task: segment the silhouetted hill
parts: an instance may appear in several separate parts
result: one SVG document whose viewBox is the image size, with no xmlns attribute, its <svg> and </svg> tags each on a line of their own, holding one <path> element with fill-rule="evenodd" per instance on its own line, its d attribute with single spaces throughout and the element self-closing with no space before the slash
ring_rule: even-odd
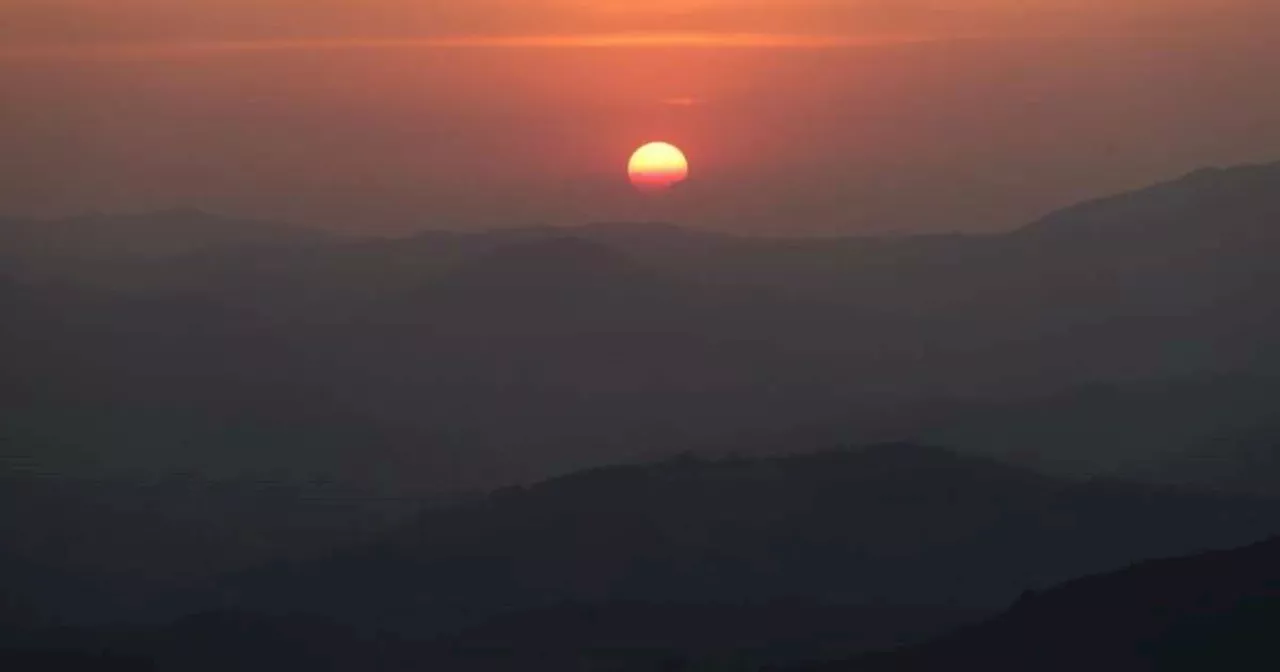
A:
<svg viewBox="0 0 1280 672">
<path fill-rule="evenodd" d="M 0 624 L 25 613 L 28 621 L 96 622 L 168 615 L 175 607 L 172 596 L 219 575 L 287 557 L 302 558 L 333 548 L 371 540 L 415 515 L 428 501 L 400 500 L 326 484 L 290 485 L 279 483 L 215 482 L 189 477 L 145 483 L 94 481 L 0 469 Z"/>
<path fill-rule="evenodd" d="M 195 213 L 89 219 L 54 230 L 94 229 L 94 236 L 66 238 L 117 259 L 44 261 L 4 242 L 1 297 L 15 319 L 0 366 L 21 410 L 11 431 L 11 454 L 58 472 L 209 471 L 240 477 L 295 470 L 312 477 L 395 483 L 400 488 L 486 487 L 668 450 L 760 450 L 759 436 L 788 449 L 819 444 L 805 433 L 819 427 L 826 442 L 866 436 L 953 442 L 920 430 L 931 418 L 902 418 L 901 409 L 938 398 L 1010 408 L 1084 385 L 1280 375 L 1280 277 L 1275 217 L 1280 168 L 1268 166 L 1202 172 L 1173 182 L 1065 210 L 1023 230 L 1004 235 L 812 240 L 744 239 L 652 224 L 506 230 L 475 234 L 428 233 L 402 240 L 299 237 L 270 225 L 224 221 Z M 1058 443 L 1042 464 L 1072 463 L 1076 451 L 1152 462 L 1198 446 L 1165 446 L 1149 456 L 1158 430 L 1130 443 L 1112 437 L 1083 449 Z M 1248 433 L 1261 418 L 1235 418 L 1212 434 Z M 245 246 L 247 240 L 295 242 Z"/>
<path fill-rule="evenodd" d="M 980 619 L 984 612 L 941 608 L 862 607 L 780 602 L 776 603 L 709 605 L 639 603 L 596 605 L 573 605 L 504 616 L 443 639 L 437 646 L 447 669 L 521 670 L 538 669 L 612 669 L 657 670 L 681 663 L 684 669 L 756 668 L 762 665 L 824 660 L 880 648 L 882 642 L 913 643 Z"/>
<path fill-rule="evenodd" d="M 26 631 L 0 631 L 0 660 L 63 660 L 68 667 L 38 669 L 90 669 L 88 661 L 130 663 L 137 669 L 192 671 L 308 669 L 341 671 L 355 669 L 408 671 L 427 669 L 480 672 L 574 669 L 650 672 L 680 664 L 684 669 L 731 665 L 750 669 L 772 663 L 800 663 L 853 655 L 881 648 L 919 642 L 982 618 L 983 613 L 953 609 L 854 607 L 793 603 L 746 605 L 635 604 L 569 605 L 533 612 L 506 615 L 467 630 L 437 638 L 410 639 L 349 629 L 325 620 L 295 615 L 270 617 L 235 611 L 205 612 L 160 626 L 89 629 L 34 629 Z"/>
<path fill-rule="evenodd" d="M 548 237 L 529 241 L 500 245 L 453 267 L 443 279 L 424 288 L 428 307 L 461 312 L 468 308 L 478 312 L 488 309 L 509 314 L 520 313 L 523 319 L 553 323 L 573 318 L 566 311 L 596 318 L 605 310 L 615 306 L 624 311 L 650 310 L 650 306 L 636 305 L 656 297 L 647 296 L 664 289 L 662 279 L 636 264 L 626 255 L 608 246 L 575 237 Z M 432 300 L 444 305 L 433 305 Z"/>
<path fill-rule="evenodd" d="M 1111 241 L 1129 239 L 1159 245 L 1181 242 L 1180 236 L 1205 239 L 1207 226 L 1217 230 L 1219 235 L 1249 235 L 1274 241 L 1280 234 L 1275 223 L 1280 214 L 1280 198 L 1273 189 L 1280 178 L 1280 163 L 1224 168 L 1206 168 L 1195 171 L 1179 179 L 1127 194 L 1094 200 L 1062 210 L 1021 231 L 1022 236 L 1045 236 L 1059 239 L 1078 237 L 1100 237 Z M 1208 223 L 1197 216 L 1210 208 L 1219 213 L 1213 222 Z"/>
<path fill-rule="evenodd" d="M 1275 627 L 1280 624 L 1280 540 L 1274 539 L 1245 548 L 1174 559 L 1145 562 L 1119 572 L 1072 581 L 1042 593 L 1027 595 L 1005 614 L 989 622 L 921 646 L 814 669 L 871 671 L 884 670 L 914 671 L 966 669 L 1003 670 L 1122 670 L 1126 672 L 1218 669 L 1271 671 L 1280 663 L 1274 640 Z"/>
<path fill-rule="evenodd" d="M 811 442 L 832 441 L 838 436 L 859 437 L 869 441 L 897 436 L 910 436 L 965 452 L 981 454 L 1051 472 L 1087 476 L 1109 475 L 1212 489 L 1280 496 L 1280 476 L 1272 466 L 1280 440 L 1280 428 L 1275 421 L 1276 399 L 1280 397 L 1280 379 L 1243 376 L 1209 377 L 1093 384 L 1065 389 L 1046 395 L 981 400 L 945 399 L 903 405 L 860 427 L 828 428 L 825 436 L 815 433 Z"/>
<path fill-rule="evenodd" d="M 248 609 L 303 611 L 357 624 L 420 632 L 487 620 L 496 614 L 572 603 L 649 602 L 684 604 L 754 604 L 792 599 L 851 604 L 990 606 L 1009 600 L 1022 591 L 1138 559 L 1250 541 L 1280 528 L 1280 503 L 1201 496 L 1116 484 L 1062 482 L 1011 467 L 915 446 L 889 446 L 779 459 L 710 462 L 693 459 L 590 471 L 526 488 L 501 491 L 483 501 L 430 513 L 412 526 L 382 542 L 328 558 L 246 575 L 227 585 L 230 600 Z"/>
<path fill-rule="evenodd" d="M 556 279 L 555 274 L 562 273 L 575 281 L 586 276 L 598 275 L 607 280 L 632 270 L 631 262 L 626 256 L 606 246 L 579 238 L 565 236 L 547 238 L 500 246 L 455 269 L 450 276 L 456 279 L 478 277 L 486 279 L 481 284 L 504 284 L 508 282 L 517 285 Z"/>
<path fill-rule="evenodd" d="M 384 634 L 366 634 L 311 617 L 268 617 L 240 612 L 209 612 L 153 629 L 0 631 L 0 662 L 17 669 L 120 670 L 201 670 L 348 669 L 393 670 L 442 669 L 477 672 L 555 669 L 588 669 L 620 672 L 670 670 L 773 669 L 925 672 L 957 669 L 1074 671 L 1080 669 L 1169 672 L 1211 669 L 1272 670 L 1279 661 L 1273 640 L 1280 613 L 1280 542 L 1273 539 L 1241 549 L 1139 563 L 1121 571 L 1073 580 L 1042 592 L 1027 592 L 1003 615 L 921 644 L 912 643 L 931 632 L 970 620 L 974 615 L 954 610 L 855 608 L 790 602 L 712 606 L 647 604 L 575 605 L 504 616 L 431 642 L 407 640 Z M 826 656 L 833 660 L 871 647 L 905 643 L 905 648 L 825 663 L 808 662 Z"/>
<path fill-rule="evenodd" d="M 420 235 L 402 240 L 313 237 L 284 227 L 184 213 L 0 226 L 0 304 L 6 319 L 0 333 L 0 460 L 92 492 L 94 483 L 171 483 L 173 474 L 194 474 L 192 482 L 123 504 L 117 517 L 98 495 L 18 499 L 9 511 L 42 511 L 44 516 L 0 516 L 26 560 L 59 566 L 64 548 L 94 559 L 122 518 L 154 521 L 137 530 L 176 530 L 159 548 L 175 550 L 178 539 L 217 540 L 236 549 L 132 556 L 134 574 L 170 575 L 178 557 L 201 560 L 287 555 L 271 534 L 226 534 L 219 512 L 229 521 L 314 521 L 315 508 L 268 497 L 198 506 L 197 482 L 220 482 L 244 494 L 263 481 L 304 493 L 314 481 L 377 498 L 488 489 L 599 465 L 689 451 L 711 455 L 785 452 L 885 440 L 935 443 L 1073 474 L 1116 474 L 1216 488 L 1274 494 L 1274 380 L 1280 378 L 1280 255 L 1273 226 L 1280 171 L 1274 166 L 1213 171 L 1064 211 L 1024 230 L 1003 235 L 821 240 L 746 239 L 649 224 Z M 710 575 L 716 552 L 704 543 L 686 558 L 673 549 L 621 584 L 620 598 L 674 577 Z M 735 591 L 758 572 L 773 578 L 792 566 L 779 560 L 775 567 L 729 566 L 722 582 L 681 580 L 712 597 Z M 784 532 L 743 524 L 729 537 L 748 558 Z M 893 563 L 848 542 L 830 557 L 870 571 Z M 1046 563 L 1043 577 L 1103 567 L 1147 554 L 1137 549 L 1087 565 Z M 304 548 L 347 540 L 348 524 L 317 524 Z M 800 549 L 820 547 L 832 522 L 812 512 Z M 636 537 L 677 526 L 674 512 L 636 518 Z M 1006 546 L 975 542 L 957 571 L 970 571 Z M 763 597 L 816 590 L 813 584 L 762 581 Z M 1013 588 L 976 570 L 975 594 L 1005 594 Z M 551 575 L 548 584 L 612 598 L 600 586 Z M 922 598 L 945 593 L 947 568 L 915 588 Z M 138 548 L 148 535 L 120 534 L 119 548 Z M 857 598 L 865 587 L 842 578 L 831 583 Z M 1118 548 L 1136 542 L 1117 532 Z M 848 500 L 854 510 L 879 503 Z M 749 511 L 754 499 L 734 490 Z"/>
<path fill-rule="evenodd" d="M 1074 483 L 930 447 L 887 445 L 790 458 L 711 461 L 693 459 L 591 470 L 430 512 L 382 542 L 236 577 L 217 595 L 190 596 L 206 605 L 238 605 L 244 609 L 211 611 L 164 626 L 75 630 L 39 628 L 40 621 L 0 623 L 0 659 L 72 669 L 245 670 L 295 669 L 448 670 L 495 672 L 535 669 L 745 669 L 846 658 L 868 650 L 909 645 L 902 653 L 867 659 L 835 669 L 935 669 L 934 661 L 1052 670 L 1060 660 L 1101 669 L 1148 669 L 1105 666 L 1112 659 L 1136 665 L 1131 642 L 1145 633 L 1180 646 L 1159 653 L 1179 661 L 1215 660 L 1224 645 L 1259 647 L 1276 613 L 1266 601 L 1236 612 L 1235 603 L 1276 595 L 1274 542 L 1260 546 L 1266 553 L 1144 565 L 1123 575 L 1078 581 L 1038 594 L 1023 592 L 1108 566 L 1257 539 L 1280 526 L 1280 502 L 1192 495 L 1119 483 Z M 968 622 L 1021 593 L 1023 598 L 1009 615 L 918 647 L 911 645 Z M 1046 653 L 1079 645 L 1075 654 L 1049 658 Z M 1213 574 L 1211 578 L 1188 577 L 1188 565 Z M 1184 606 L 1208 620 L 1181 619 Z"/>
</svg>

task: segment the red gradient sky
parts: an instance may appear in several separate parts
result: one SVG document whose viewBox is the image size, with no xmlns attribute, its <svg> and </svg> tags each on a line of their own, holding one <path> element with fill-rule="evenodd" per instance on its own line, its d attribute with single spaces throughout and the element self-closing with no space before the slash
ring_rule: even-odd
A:
<svg viewBox="0 0 1280 672">
<path fill-rule="evenodd" d="M 660 218 L 742 233 L 813 234 L 1005 229 L 1074 200 L 1179 174 L 1204 165 L 1280 160 L 1280 2 L 1260 0 L 521 0 L 0 0 L 0 214 L 39 215 L 193 207 L 371 232 Z M 624 168 L 632 150 L 650 140 L 669 140 L 686 150 L 696 175 L 671 198 L 647 199 L 630 188 Z"/>
</svg>

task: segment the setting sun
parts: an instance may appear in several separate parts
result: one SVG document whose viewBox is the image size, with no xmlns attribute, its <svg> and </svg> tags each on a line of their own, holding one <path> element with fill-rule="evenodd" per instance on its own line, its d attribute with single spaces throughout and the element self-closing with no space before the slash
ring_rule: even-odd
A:
<svg viewBox="0 0 1280 672">
<path fill-rule="evenodd" d="M 630 179 L 633 185 L 643 191 L 660 191 L 665 190 L 687 179 L 689 171 L 688 161 L 682 151 L 673 145 L 663 142 L 652 142 L 638 149 L 631 157 L 628 168 Z"/>
</svg>

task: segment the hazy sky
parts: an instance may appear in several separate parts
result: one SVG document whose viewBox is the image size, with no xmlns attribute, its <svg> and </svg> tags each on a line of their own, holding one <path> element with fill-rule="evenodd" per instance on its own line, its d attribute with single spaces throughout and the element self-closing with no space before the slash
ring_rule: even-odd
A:
<svg viewBox="0 0 1280 672">
<path fill-rule="evenodd" d="M 1178 174 L 1202 165 L 1280 159 L 1280 2 L 1263 0 L 0 0 L 0 214 L 42 214 L 194 207 L 372 231 L 660 218 L 743 232 L 812 233 L 1006 228 L 1079 198 Z M 665 198 L 640 197 L 625 182 L 629 151 L 650 140 L 674 141 L 689 154 L 693 179 Z"/>
</svg>

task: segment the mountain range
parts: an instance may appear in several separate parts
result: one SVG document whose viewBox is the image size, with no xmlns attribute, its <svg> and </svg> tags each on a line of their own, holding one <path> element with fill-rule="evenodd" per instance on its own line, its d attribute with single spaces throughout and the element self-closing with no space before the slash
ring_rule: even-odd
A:
<svg viewBox="0 0 1280 672">
<path fill-rule="evenodd" d="M 910 445 L 890 445 L 804 456 L 750 460 L 704 461 L 693 458 L 584 472 L 526 488 L 505 489 L 474 502 L 436 509 L 374 544 L 238 576 L 220 586 L 222 604 L 252 611 L 319 613 L 334 621 L 401 632 L 420 632 L 461 627 L 506 612 L 551 608 L 563 603 L 755 604 L 793 600 L 851 605 L 944 606 L 984 609 L 1003 605 L 1024 591 L 1140 559 L 1247 543 L 1280 528 L 1278 501 L 1191 494 L 1120 483 L 1061 481 L 991 461 Z"/>
<path fill-rule="evenodd" d="M 917 446 L 889 445 L 787 458 L 711 461 L 690 459 L 589 471 L 435 510 L 372 543 L 223 577 L 213 588 L 189 596 L 191 615 L 167 623 L 55 628 L 15 613 L 0 628 L 0 659 L 44 661 L 55 669 L 378 669 L 525 670 L 529 669 L 698 670 L 808 667 L 837 670 L 930 670 L 972 666 L 997 669 L 1196 669 L 1194 661 L 1246 660 L 1244 651 L 1266 653 L 1280 587 L 1276 541 L 1179 560 L 1139 562 L 1249 543 L 1280 529 L 1280 502 L 1197 495 L 1124 484 L 1064 482 L 993 462 Z M 1136 562 L 1125 572 L 1069 580 Z"/>
<path fill-rule="evenodd" d="M 1247 671 L 1275 669 L 1280 660 L 1272 640 L 1280 615 L 1280 539 L 1274 538 L 1240 549 L 1143 562 L 1117 572 L 1078 579 L 1041 593 L 1029 593 L 1001 616 L 922 645 L 803 669 L 872 672 L 881 670 L 912 671 L 963 669 L 1014 670 L 1077 670 L 1081 668 L 1137 672 L 1218 669 Z"/>
<path fill-rule="evenodd" d="M 441 661 L 462 670 L 486 650 L 497 669 L 521 669 L 532 643 L 519 634 L 544 625 L 546 661 L 578 660 L 576 639 L 591 624 L 610 652 L 636 644 L 617 633 L 646 633 L 662 660 L 699 648 L 663 626 L 712 616 L 740 625 L 694 658 L 734 658 L 747 632 L 779 633 L 753 663 L 788 665 L 920 642 L 999 610 L 1026 591 L 1144 560 L 1246 544 L 1276 533 L 1280 520 L 1280 348 L 1280 164 L 1197 171 L 1172 182 L 1075 206 L 1007 234 L 798 240 L 725 236 L 663 224 L 619 224 L 374 238 L 180 211 L 143 215 L 0 221 L 0 533 L 0 620 L 43 632 L 51 622 L 127 629 L 122 665 L 138 650 L 191 637 L 215 651 L 227 631 L 342 641 L 348 655 Z M 804 645 L 786 623 L 859 622 L 863 637 L 832 632 Z M 1013 612 L 1036 622 L 1036 597 Z"/>
<path fill-rule="evenodd" d="M 1106 385 L 1179 423 L 1183 409 L 1241 393 L 1265 400 L 1280 375 L 1276 212 L 1280 209 L 1280 165 L 1199 171 L 1168 184 L 1069 208 L 1018 231 L 998 235 L 819 240 L 737 239 L 659 224 L 424 234 L 406 240 L 327 236 L 192 213 L 12 225 L 0 237 L 0 303 L 11 320 L 3 335 L 0 393 L 20 419 L 6 429 L 5 458 L 57 473 L 85 475 L 196 472 L 220 478 L 344 480 L 402 490 L 482 489 L 588 466 L 690 450 L 747 452 L 884 440 L 950 441 L 946 431 L 926 431 L 933 416 L 970 421 L 966 408 L 1024 408 L 1031 399 L 1071 398 L 1077 390 Z M 1140 432 L 1030 456 L 1038 466 L 1062 464 L 1076 473 L 1112 473 L 1132 463 L 1179 459 L 1240 436 L 1242 454 L 1270 449 L 1276 437 L 1262 408 L 1186 433 L 1147 423 Z M 67 231 L 94 231 L 72 247 L 62 243 Z M 1195 392 L 1175 401 L 1160 388 Z M 1205 486 L 1231 487 L 1227 472 Z M 147 248 L 163 228 L 165 245 Z"/>
</svg>

